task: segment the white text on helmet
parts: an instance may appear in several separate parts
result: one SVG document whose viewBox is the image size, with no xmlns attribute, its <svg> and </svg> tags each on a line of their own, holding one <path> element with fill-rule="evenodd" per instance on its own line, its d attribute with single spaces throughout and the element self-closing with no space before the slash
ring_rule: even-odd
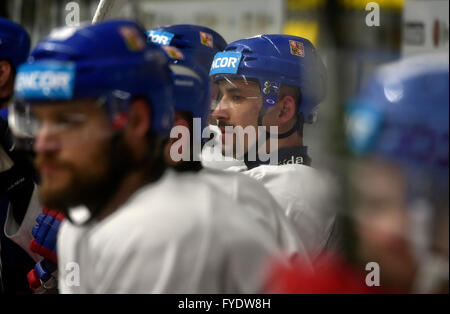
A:
<svg viewBox="0 0 450 314">
<path fill-rule="evenodd" d="M 163 35 L 157 34 L 150 34 L 151 40 L 152 42 L 161 45 L 169 45 L 171 38 L 168 37 Z"/>
<path fill-rule="evenodd" d="M 17 90 L 40 90 L 47 91 L 59 89 L 65 89 L 69 88 L 69 83 L 71 79 L 71 74 L 66 72 L 44 71 L 34 71 L 26 73 L 19 73 L 17 79 Z"/>
<path fill-rule="evenodd" d="M 226 57 L 222 58 L 216 58 L 213 63 L 212 65 L 212 69 L 219 68 L 226 68 L 230 67 L 234 68 L 238 65 L 235 64 L 239 61 L 238 58 L 232 57 Z"/>
</svg>

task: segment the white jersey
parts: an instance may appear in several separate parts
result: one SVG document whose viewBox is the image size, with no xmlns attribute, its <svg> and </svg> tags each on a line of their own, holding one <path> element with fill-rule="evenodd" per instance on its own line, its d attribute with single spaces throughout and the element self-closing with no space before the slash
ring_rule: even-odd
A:
<svg viewBox="0 0 450 314">
<path fill-rule="evenodd" d="M 336 210 L 332 202 L 335 188 L 332 183 L 331 179 L 328 175 L 308 166 L 293 163 L 277 165 L 260 165 L 249 170 L 244 162 L 239 160 L 229 161 L 210 161 L 215 157 L 205 150 L 202 150 L 202 158 L 211 159 L 206 162 L 202 161 L 203 166 L 227 171 L 240 172 L 249 176 L 262 183 L 273 196 L 281 207 L 286 215 L 294 226 L 298 235 L 312 259 L 322 252 L 324 248 L 328 246 L 329 242 L 334 241 L 332 238 L 336 214 Z"/>
<path fill-rule="evenodd" d="M 115 212 L 101 221 L 83 226 L 75 226 L 66 219 L 62 224 L 58 235 L 59 287 L 61 293 L 256 293 L 261 292 L 267 265 L 271 259 L 279 254 L 277 246 L 271 235 L 242 210 L 233 209 L 234 204 L 215 188 L 197 180 L 195 175 L 187 174 L 176 174 L 171 170 L 167 170 L 163 177 L 157 182 L 143 187 Z M 230 210 L 235 211 L 230 216 Z"/>
<path fill-rule="evenodd" d="M 329 178 L 324 174 L 315 169 L 308 166 L 296 164 L 290 164 L 286 165 L 262 165 L 252 169 L 244 171 L 243 173 L 250 176 L 259 181 L 269 190 L 284 210 L 286 215 L 295 227 L 300 238 L 303 242 L 311 257 L 314 257 L 321 253 L 324 248 L 326 248 L 331 239 L 336 217 L 336 210 L 331 202 L 332 192 L 331 194 L 332 187 Z"/>
<path fill-rule="evenodd" d="M 259 223 L 267 230 L 269 230 L 280 247 L 288 256 L 297 255 L 307 258 L 306 249 L 295 231 L 295 229 L 286 217 L 281 207 L 265 187 L 257 181 L 242 174 L 208 168 L 204 168 L 198 174 L 198 178 L 217 188 L 239 204 L 239 208 L 246 211 Z"/>
</svg>

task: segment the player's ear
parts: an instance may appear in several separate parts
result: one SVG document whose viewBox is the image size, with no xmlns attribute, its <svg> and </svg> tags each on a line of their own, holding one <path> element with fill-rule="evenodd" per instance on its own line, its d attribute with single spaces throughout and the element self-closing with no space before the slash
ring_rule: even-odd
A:
<svg viewBox="0 0 450 314">
<path fill-rule="evenodd" d="M 0 88 L 4 86 L 8 81 L 10 78 L 12 72 L 12 68 L 10 63 L 6 61 L 0 61 Z"/>
<path fill-rule="evenodd" d="M 147 100 L 143 98 L 137 98 L 132 102 L 128 117 L 128 121 L 125 132 L 136 138 L 145 138 L 147 135 L 151 127 L 151 111 L 150 106 Z"/>
<path fill-rule="evenodd" d="M 284 123 L 290 120 L 295 117 L 296 111 L 296 105 L 295 100 L 292 96 L 288 95 L 286 95 L 279 100 L 279 104 L 278 104 L 280 109 L 278 113 L 278 118 L 281 123 Z"/>
<path fill-rule="evenodd" d="M 176 161 L 172 160 L 171 154 L 170 154 L 172 147 L 177 141 L 179 144 L 177 153 L 182 156 L 183 152 L 183 147 L 189 147 L 190 143 L 190 136 L 183 136 L 184 133 L 180 132 L 177 137 L 170 137 L 166 144 L 164 152 L 164 157 L 167 164 L 171 166 L 175 166 L 183 161 Z M 183 115 L 178 112 L 175 112 L 174 127 L 184 127 L 190 133 L 190 127 L 189 123 Z"/>
<path fill-rule="evenodd" d="M 185 118 L 180 115 L 175 115 L 174 127 L 175 126 L 182 126 L 188 129 L 189 129 L 189 124 L 186 120 Z"/>
</svg>

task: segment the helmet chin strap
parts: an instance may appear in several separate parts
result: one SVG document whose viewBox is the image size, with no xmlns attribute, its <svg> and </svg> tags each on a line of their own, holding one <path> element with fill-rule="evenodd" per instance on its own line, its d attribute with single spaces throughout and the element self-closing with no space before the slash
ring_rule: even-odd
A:
<svg viewBox="0 0 450 314">
<path fill-rule="evenodd" d="M 303 115 L 296 113 L 296 122 L 292 128 L 288 131 L 284 133 L 280 134 L 271 134 L 269 131 L 265 130 L 265 139 L 262 138 L 263 132 L 261 132 L 257 138 L 256 143 L 250 148 L 248 152 L 244 154 L 244 161 L 248 160 L 249 151 L 256 149 L 255 157 L 259 160 L 257 152 L 261 142 L 265 142 L 269 138 L 277 138 L 279 139 L 286 138 L 295 133 L 296 131 L 301 130 L 301 126 L 303 122 Z M 260 109 L 258 113 L 258 127 L 263 125 L 263 118 L 267 111 L 268 107 L 264 105 Z"/>
<path fill-rule="evenodd" d="M 265 130 L 266 134 L 266 138 L 270 138 L 269 137 L 281 139 L 286 138 L 293 134 L 297 131 L 301 130 L 301 126 L 303 122 L 303 115 L 298 113 L 294 116 L 296 116 L 296 121 L 292 128 L 286 132 L 279 134 L 271 134 L 270 131 Z M 258 126 L 263 126 L 263 118 L 267 111 L 267 106 L 263 105 L 260 109 L 258 113 Z"/>
<path fill-rule="evenodd" d="M 263 96 L 263 102 L 261 107 L 258 112 L 257 126 L 259 132 L 259 126 L 264 127 L 263 123 L 263 119 L 267 112 L 269 105 L 266 104 L 275 105 L 278 99 L 280 88 L 280 82 L 266 80 L 261 88 L 261 92 Z M 249 160 L 248 159 L 249 151 L 256 150 L 256 157 L 258 160 L 258 155 L 257 153 L 261 142 L 265 142 L 269 138 L 274 138 L 281 139 L 286 138 L 298 131 L 301 131 L 303 122 L 304 122 L 302 114 L 296 113 L 296 121 L 291 129 L 286 132 L 279 134 L 272 134 L 265 128 L 265 139 L 261 139 L 264 132 L 259 133 L 255 143 L 243 156 L 245 161 Z M 269 128 L 270 131 L 270 125 Z"/>
</svg>

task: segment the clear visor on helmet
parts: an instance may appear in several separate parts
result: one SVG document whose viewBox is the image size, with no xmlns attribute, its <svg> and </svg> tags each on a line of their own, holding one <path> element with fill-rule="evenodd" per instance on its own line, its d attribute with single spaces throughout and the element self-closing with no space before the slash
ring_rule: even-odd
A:
<svg viewBox="0 0 450 314">
<path fill-rule="evenodd" d="M 61 145 L 67 146 L 78 145 L 97 139 L 111 137 L 115 130 L 122 128 L 126 122 L 126 115 L 129 99 L 123 94 L 121 95 L 116 93 L 113 97 L 109 96 L 90 99 L 63 101 L 39 102 L 29 102 L 20 100 L 16 100 L 9 106 L 8 122 L 16 144 L 19 148 L 24 149 L 31 150 L 38 140 L 42 142 L 50 139 L 52 143 L 57 142 Z"/>
<path fill-rule="evenodd" d="M 212 97 L 211 104 L 211 112 L 216 111 L 225 110 L 231 108 L 237 108 L 254 104 L 259 106 L 262 100 L 260 85 L 259 81 L 253 78 L 249 78 L 244 75 L 224 74 L 217 74 L 212 77 L 211 82 L 211 93 Z"/>
</svg>

